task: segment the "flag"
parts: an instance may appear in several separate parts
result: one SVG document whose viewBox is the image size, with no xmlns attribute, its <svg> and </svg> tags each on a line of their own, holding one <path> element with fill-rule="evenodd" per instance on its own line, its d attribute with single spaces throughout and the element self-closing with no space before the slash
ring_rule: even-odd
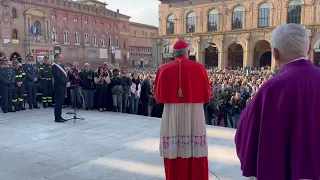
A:
<svg viewBox="0 0 320 180">
<path fill-rule="evenodd" d="M 35 25 L 33 29 L 33 34 L 34 36 L 37 35 L 37 27 Z"/>
<path fill-rule="evenodd" d="M 114 46 L 111 47 L 112 51 L 112 54 L 115 54 L 116 52 L 116 50 Z"/>
<path fill-rule="evenodd" d="M 30 35 L 33 35 L 34 30 L 33 27 L 34 26 L 31 26 L 30 31 Z"/>
</svg>

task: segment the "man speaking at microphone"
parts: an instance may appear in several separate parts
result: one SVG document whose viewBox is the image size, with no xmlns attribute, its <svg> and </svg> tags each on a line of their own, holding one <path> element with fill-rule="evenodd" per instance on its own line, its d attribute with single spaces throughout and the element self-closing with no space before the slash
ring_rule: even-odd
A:
<svg viewBox="0 0 320 180">
<path fill-rule="evenodd" d="M 60 123 L 67 121 L 68 120 L 63 119 L 61 115 L 62 115 L 62 108 L 64 101 L 67 88 L 71 87 L 70 86 L 70 83 L 68 78 L 67 73 L 63 65 L 62 66 L 63 58 L 62 54 L 60 54 L 60 53 L 55 55 L 55 61 L 52 65 L 52 74 L 54 81 L 54 89 L 55 95 L 54 99 L 55 101 L 54 114 L 55 118 L 55 122 Z"/>
</svg>

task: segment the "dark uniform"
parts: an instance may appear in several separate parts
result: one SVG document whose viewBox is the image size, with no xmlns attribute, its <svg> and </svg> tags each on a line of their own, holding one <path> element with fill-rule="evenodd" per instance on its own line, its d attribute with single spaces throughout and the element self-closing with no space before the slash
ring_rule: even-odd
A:
<svg viewBox="0 0 320 180">
<path fill-rule="evenodd" d="M 24 72 L 21 66 L 17 67 L 14 67 L 15 75 L 15 81 L 14 88 L 12 94 L 12 102 L 14 107 L 16 111 L 25 110 L 24 103 L 23 103 L 24 101 L 23 94 L 25 90 L 25 81 L 26 77 Z M 19 62 L 18 60 L 14 60 L 13 62 L 14 66 L 17 64 L 19 64 Z M 20 86 L 18 86 L 17 82 L 22 82 L 22 85 Z"/>
<path fill-rule="evenodd" d="M 15 73 L 12 66 L 10 65 L 1 65 L 0 68 L 0 79 L 1 97 L 1 108 L 3 112 L 4 113 L 11 112 L 15 112 L 12 107 L 12 90 L 14 89 L 15 77 Z M 3 58 L 0 58 L 1 61 L 5 61 L 9 60 L 5 57 L 1 57 Z"/>
<path fill-rule="evenodd" d="M 42 103 L 44 108 L 51 107 L 53 107 L 52 103 L 53 91 L 52 73 L 51 72 L 51 64 L 41 64 L 40 67 L 40 72 L 42 88 Z"/>
<path fill-rule="evenodd" d="M 38 83 L 40 76 L 38 65 L 34 62 L 28 62 L 23 65 L 24 72 L 26 73 L 26 84 L 27 88 L 28 98 L 29 109 L 30 109 L 34 108 L 39 109 L 37 101 L 37 89 Z M 26 57 L 32 57 L 34 56 L 30 54 Z"/>
<path fill-rule="evenodd" d="M 54 63 L 51 70 L 53 79 L 54 81 L 54 89 L 55 97 L 54 95 L 55 104 L 54 108 L 55 122 L 64 122 L 65 120 L 64 121 L 61 115 L 62 115 L 62 108 L 67 90 L 66 86 L 69 80 L 67 74 L 63 65 L 60 65 L 56 63 Z"/>
</svg>

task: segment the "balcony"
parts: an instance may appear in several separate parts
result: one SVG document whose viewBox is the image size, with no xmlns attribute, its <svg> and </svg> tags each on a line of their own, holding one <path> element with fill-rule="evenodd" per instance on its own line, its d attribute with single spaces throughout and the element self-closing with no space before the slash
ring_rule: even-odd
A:
<svg viewBox="0 0 320 180">
<path fill-rule="evenodd" d="M 50 36 L 44 36 L 40 35 L 36 36 L 26 35 L 25 38 L 25 44 L 28 45 L 42 45 L 46 46 L 49 45 L 53 45 L 53 41 Z"/>
</svg>

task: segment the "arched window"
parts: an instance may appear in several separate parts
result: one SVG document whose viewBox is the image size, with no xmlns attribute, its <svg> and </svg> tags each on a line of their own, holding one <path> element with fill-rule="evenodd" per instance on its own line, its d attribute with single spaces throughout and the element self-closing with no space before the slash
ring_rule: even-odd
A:
<svg viewBox="0 0 320 180">
<path fill-rule="evenodd" d="M 88 46 L 89 44 L 89 37 L 88 33 L 85 33 L 84 36 L 84 44 Z"/>
<path fill-rule="evenodd" d="M 58 32 L 56 28 L 54 26 L 52 29 L 51 35 L 51 39 L 52 39 L 54 43 L 58 43 Z"/>
<path fill-rule="evenodd" d="M 18 39 L 18 32 L 15 28 L 12 32 L 12 39 Z"/>
<path fill-rule="evenodd" d="M 218 19 L 218 11 L 215 9 L 213 9 L 209 12 L 208 17 L 208 31 L 210 32 L 217 31 Z"/>
<path fill-rule="evenodd" d="M 116 47 L 119 48 L 119 43 L 120 45 L 119 41 L 119 38 L 117 36 L 116 38 Z"/>
<path fill-rule="evenodd" d="M 64 44 L 69 44 L 69 34 L 68 30 L 65 30 L 64 33 Z"/>
<path fill-rule="evenodd" d="M 75 31 L 75 44 L 78 45 L 80 44 L 80 38 L 78 30 L 76 33 Z"/>
<path fill-rule="evenodd" d="M 287 18 L 287 23 L 293 23 L 300 24 L 301 20 L 301 1 L 299 0 L 293 0 L 289 3 L 288 7 Z"/>
<path fill-rule="evenodd" d="M 98 46 L 97 39 L 97 37 L 96 33 L 93 37 L 94 46 Z"/>
<path fill-rule="evenodd" d="M 269 27 L 270 19 L 270 7 L 269 3 L 266 2 L 266 3 L 261 4 L 259 8 L 258 26 L 260 28 Z"/>
<path fill-rule="evenodd" d="M 241 29 L 243 28 L 243 24 L 244 16 L 245 8 L 242 6 L 238 6 L 234 8 L 232 16 L 232 29 Z"/>
<path fill-rule="evenodd" d="M 167 34 L 174 34 L 175 26 L 175 16 L 171 14 L 172 15 L 168 16 L 167 21 Z"/>
<path fill-rule="evenodd" d="M 12 17 L 13 19 L 18 18 L 16 9 L 14 8 L 12 8 Z"/>
<path fill-rule="evenodd" d="M 42 33 L 41 22 L 38 20 L 37 19 L 34 23 L 33 28 L 33 35 L 42 35 Z"/>
<path fill-rule="evenodd" d="M 193 33 L 195 32 L 195 28 L 196 14 L 195 12 L 191 12 L 187 15 L 187 19 L 186 32 L 189 33 Z"/>
<path fill-rule="evenodd" d="M 113 46 L 112 45 L 112 39 L 113 38 L 109 37 L 109 47 Z"/>
<path fill-rule="evenodd" d="M 101 37 L 101 46 L 104 47 L 105 47 L 105 36 L 103 34 Z"/>
</svg>

